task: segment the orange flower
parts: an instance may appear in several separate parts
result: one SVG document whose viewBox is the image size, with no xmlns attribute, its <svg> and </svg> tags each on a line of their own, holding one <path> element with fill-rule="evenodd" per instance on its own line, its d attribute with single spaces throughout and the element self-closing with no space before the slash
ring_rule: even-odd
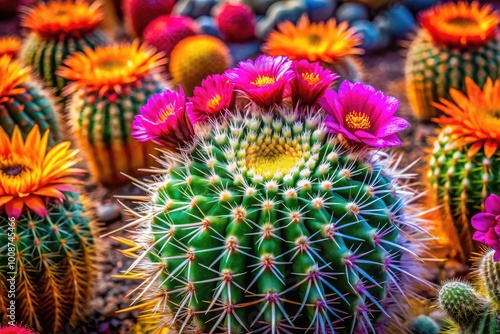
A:
<svg viewBox="0 0 500 334">
<path fill-rule="evenodd" d="M 420 15 L 419 19 L 422 26 L 430 35 L 437 44 L 453 47 L 460 47 L 464 48 L 472 46 L 479 46 L 484 44 L 495 36 L 496 32 L 496 28 L 499 23 L 499 17 L 489 4 L 481 7 L 478 2 L 466 3 L 468 2 L 459 2 L 457 3 L 448 3 L 431 8 Z"/>
<path fill-rule="evenodd" d="M 61 0 L 56 0 L 46 3 L 41 3 L 25 13 L 22 25 L 42 36 L 50 38 L 57 38 L 61 36 L 69 35 L 74 36 L 79 38 L 90 32 L 95 30 L 103 20 L 103 14 L 100 9 L 101 4 L 97 1 L 89 4 L 84 0 L 67 1 Z"/>
<path fill-rule="evenodd" d="M 262 50 L 269 55 L 277 56 L 281 55 L 286 56 L 291 59 L 306 59 L 310 61 L 322 61 L 330 63 L 344 56 L 355 54 L 362 54 L 364 50 L 357 48 L 361 43 L 361 36 L 355 33 L 354 29 L 348 29 L 348 22 L 343 22 L 337 25 L 335 20 L 331 19 L 326 22 L 316 23 L 311 23 L 305 14 L 300 19 L 296 27 L 291 21 L 283 22 L 278 25 L 278 30 L 271 32 L 267 41 Z"/>
<path fill-rule="evenodd" d="M 111 90 L 120 93 L 122 86 L 136 81 L 147 74 L 160 72 L 162 67 L 166 62 L 161 53 L 155 53 L 155 49 L 144 45 L 140 45 L 138 41 L 135 41 L 131 44 L 112 45 L 97 47 L 94 51 L 90 48 L 86 48 L 83 53 L 78 53 L 68 58 L 64 63 L 67 66 L 58 71 L 59 75 L 73 82 L 68 85 L 66 89 L 66 94 L 70 94 L 76 91 L 84 88 L 90 91 L 97 91 L 101 96 Z"/>
<path fill-rule="evenodd" d="M 19 86 L 29 80 L 29 76 L 30 71 L 29 67 L 22 67 L 17 61 L 13 60 L 11 55 L 4 55 L 0 57 L 0 103 L 7 101 L 13 96 L 24 93 L 26 89 Z"/>
<path fill-rule="evenodd" d="M 25 205 L 34 212 L 44 218 L 47 214 L 46 205 L 44 199 L 49 198 L 55 198 L 62 201 L 65 197 L 63 191 L 76 191 L 75 184 L 82 183 L 74 176 L 84 171 L 72 167 L 78 162 L 76 150 L 69 150 L 70 142 L 64 142 L 55 146 L 47 152 L 49 130 L 41 137 L 38 126 L 34 126 L 24 142 L 20 131 L 16 126 L 11 139 L 0 126 L 0 210 L 4 207 L 8 216 L 18 218 L 22 212 Z"/>
<path fill-rule="evenodd" d="M 3 36 L 5 37 L 0 37 L 0 56 L 6 55 L 15 56 L 20 48 L 21 42 L 19 38 L 14 36 Z"/>
<path fill-rule="evenodd" d="M 466 95 L 455 89 L 451 89 L 450 94 L 454 103 L 445 99 L 441 99 L 441 104 L 434 102 L 434 106 L 448 115 L 433 120 L 451 128 L 451 148 L 460 147 L 468 144 L 472 144 L 468 152 L 468 156 L 474 156 L 484 145 L 484 151 L 487 158 L 491 158 L 498 148 L 500 141 L 500 79 L 494 82 L 490 79 L 488 79 L 482 90 L 471 78 L 466 78 Z"/>
</svg>

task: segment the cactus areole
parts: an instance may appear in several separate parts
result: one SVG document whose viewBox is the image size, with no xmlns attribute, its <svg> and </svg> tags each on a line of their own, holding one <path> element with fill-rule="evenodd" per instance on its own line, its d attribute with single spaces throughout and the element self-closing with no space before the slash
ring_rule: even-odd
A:
<svg viewBox="0 0 500 334">
<path fill-rule="evenodd" d="M 159 115 L 155 128 L 148 132 L 151 116 L 150 109 L 135 117 L 134 136 L 143 140 L 148 136 L 166 149 L 164 163 L 166 171 L 144 186 L 150 195 L 130 226 L 137 226 L 136 234 L 121 241 L 132 248 L 124 252 L 138 258 L 129 272 L 145 279 L 138 289 L 138 297 L 152 314 L 164 313 L 163 325 L 176 327 L 180 333 L 369 333 L 401 325 L 407 303 L 403 297 L 422 276 L 418 262 L 419 246 L 416 215 L 410 212 L 412 192 L 400 183 L 405 174 L 396 168 L 389 155 L 371 147 L 383 148 L 400 143 L 395 134 L 408 126 L 407 122 L 393 115 L 397 108 L 397 100 L 362 84 L 342 83 L 338 94 L 328 89 L 334 78 L 314 63 L 307 67 L 298 67 L 285 57 L 262 56 L 254 62 L 247 60 L 225 74 L 238 93 L 212 89 L 221 85 L 202 84 L 190 102 L 178 101 L 180 94 L 163 95 L 163 103 L 149 104 Z M 173 150 L 170 145 L 177 137 L 175 123 L 186 118 L 193 123 L 192 140 Z M 286 84 L 298 77 L 309 80 L 296 81 L 292 88 L 305 100 L 313 102 L 308 106 L 293 102 Z M 225 101 L 229 108 L 214 112 L 214 101 Z M 206 118 L 198 117 L 203 110 L 202 100 L 210 108 Z M 233 93 L 234 104 L 226 102 Z M 314 102 L 308 94 L 318 94 Z"/>
</svg>

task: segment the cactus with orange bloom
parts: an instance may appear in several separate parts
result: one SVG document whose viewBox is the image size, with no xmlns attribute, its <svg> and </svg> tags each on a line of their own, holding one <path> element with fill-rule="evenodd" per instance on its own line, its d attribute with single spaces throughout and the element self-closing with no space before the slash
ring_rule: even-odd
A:
<svg viewBox="0 0 500 334">
<path fill-rule="evenodd" d="M 15 127 L 18 126 L 24 138 L 31 130 L 36 123 L 42 132 L 50 128 L 51 132 L 49 138 L 49 145 L 52 146 L 60 140 L 62 136 L 59 125 L 55 107 L 49 95 L 31 76 L 29 72 L 29 67 L 24 67 L 20 65 L 18 61 L 12 60 L 10 55 L 0 56 L 0 91 L 0 127 L 4 129 L 10 136 L 13 132 Z"/>
<path fill-rule="evenodd" d="M 66 60 L 65 65 L 58 73 L 70 82 L 65 93 L 72 96 L 69 108 L 69 115 L 75 139 L 84 152 L 92 176 L 99 183 L 110 186 L 128 182 L 128 178 L 120 173 L 137 176 L 141 174 L 137 170 L 154 164 L 154 160 L 151 156 L 155 151 L 150 144 L 140 143 L 130 136 L 131 126 L 134 116 L 149 97 L 163 90 L 168 86 L 159 73 L 165 62 L 161 55 L 151 48 L 136 42 L 129 44 L 113 45 L 98 47 L 94 50 L 88 48 L 82 53 L 78 53 Z"/>
<path fill-rule="evenodd" d="M 61 0 L 55 0 L 48 3 L 41 3 L 25 14 L 22 25 L 30 31 L 24 43 L 20 56 L 21 62 L 32 66 L 34 72 L 38 73 L 48 87 L 55 88 L 55 95 L 60 96 L 67 82 L 55 74 L 66 58 L 76 51 L 81 51 L 85 48 L 92 48 L 106 43 L 106 35 L 98 28 L 103 19 L 103 15 L 100 9 L 100 2 L 95 2 L 89 5 L 85 0 L 77 0 L 73 2 Z"/>
<path fill-rule="evenodd" d="M 466 78 L 466 94 L 454 89 L 449 92 L 453 100 L 441 99 L 441 103 L 433 105 L 447 115 L 434 120 L 443 125 L 442 129 L 434 140 L 430 155 L 427 175 L 432 206 L 440 205 L 440 215 L 439 220 L 450 226 L 452 231 L 456 231 L 455 235 L 451 235 L 451 240 L 454 248 L 458 250 L 458 255 L 462 262 L 468 261 L 472 253 L 479 251 L 479 245 L 472 240 L 473 229 L 470 223 L 471 216 L 484 210 L 485 200 L 490 193 L 498 193 L 500 186 L 500 116 L 498 109 L 500 98 L 500 79 L 494 82 L 488 78 L 482 90 L 472 79 Z"/>
<path fill-rule="evenodd" d="M 9 55 L 13 57 L 15 57 L 16 56 L 21 45 L 21 41 L 18 37 L 14 36 L 3 36 L 5 37 L 0 37 L 0 57 L 4 55 Z"/>
<path fill-rule="evenodd" d="M 477 2 L 467 3 L 462 1 L 458 3 L 449 3 L 437 6 L 422 13 L 419 18 L 422 28 L 410 46 L 406 63 L 406 82 L 408 98 L 416 116 L 423 120 L 429 120 L 433 117 L 439 116 L 440 111 L 432 104 L 442 98 L 450 99 L 449 89 L 454 88 L 464 92 L 466 88 L 465 83 L 465 77 L 471 77 L 481 88 L 489 77 L 495 80 L 500 77 L 500 36 L 497 29 L 500 19 L 498 13 L 489 5 L 481 5 Z"/>
<path fill-rule="evenodd" d="M 363 69 L 361 64 L 355 56 L 363 53 L 363 49 L 359 48 L 361 44 L 361 36 L 356 34 L 354 30 L 349 28 L 347 22 L 337 23 L 333 18 L 325 22 L 314 23 L 309 21 L 308 17 L 303 15 L 295 26 L 291 21 L 280 23 L 275 31 L 272 31 L 262 49 L 264 53 L 275 56 L 284 55 L 291 59 L 305 59 L 311 62 L 319 61 L 322 67 L 330 69 L 333 72 L 339 74 L 343 79 L 355 82 L 363 80 Z"/>
<path fill-rule="evenodd" d="M 97 263 L 97 251 L 94 239 L 95 228 L 84 200 L 79 194 L 77 185 L 82 182 L 77 178 L 83 171 L 73 167 L 78 162 L 77 151 L 71 150 L 69 142 L 60 143 L 47 151 L 49 130 L 41 134 L 36 125 L 24 141 L 17 127 L 10 138 L 0 127 L 0 318 L 7 315 L 10 304 L 9 292 L 12 288 L 8 280 L 14 277 L 16 293 L 16 320 L 42 332 L 60 332 L 66 329 L 68 324 L 75 325 L 87 312 L 98 272 Z M 7 257 L 15 257 L 14 261 Z"/>
</svg>

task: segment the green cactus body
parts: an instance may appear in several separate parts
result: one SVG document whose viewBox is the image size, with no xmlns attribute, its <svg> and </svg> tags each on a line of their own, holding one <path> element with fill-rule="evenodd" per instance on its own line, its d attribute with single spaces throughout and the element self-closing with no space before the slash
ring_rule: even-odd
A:
<svg viewBox="0 0 500 334">
<path fill-rule="evenodd" d="M 500 193 L 500 152 L 496 152 L 490 159 L 486 158 L 483 147 L 478 153 L 471 157 L 468 156 L 468 149 L 472 144 L 459 148 L 449 149 L 452 136 L 450 128 L 444 128 L 439 134 L 435 142 L 430 156 L 427 177 L 430 189 L 437 202 L 440 207 L 442 220 L 452 221 L 454 225 L 462 251 L 463 262 L 470 258 L 472 253 L 479 251 L 479 245 L 472 240 L 473 229 L 470 223 L 470 218 L 475 214 L 484 210 L 484 202 L 489 193 Z"/>
<path fill-rule="evenodd" d="M 28 134 L 36 123 L 42 132 L 50 130 L 49 146 L 52 146 L 61 141 L 62 137 L 59 124 L 58 117 L 56 113 L 54 104 L 48 94 L 38 85 L 32 82 L 26 82 L 16 87 L 25 91 L 23 93 L 14 95 L 5 100 L 0 103 L 0 125 L 10 136 L 16 126 L 19 127 L 24 137 Z"/>
<path fill-rule="evenodd" d="M 435 44 L 430 36 L 425 30 L 421 30 L 409 48 L 406 64 L 406 83 L 408 98 L 416 116 L 423 120 L 429 120 L 440 115 L 439 111 L 431 103 L 438 102 L 441 98 L 450 99 L 449 89 L 454 88 L 465 92 L 465 77 L 471 77 L 481 88 L 489 77 L 494 80 L 500 78 L 500 42 L 498 36 L 486 42 L 482 46 L 463 50 L 456 48 L 451 49 L 447 47 Z"/>
<path fill-rule="evenodd" d="M 415 254 L 419 252 L 418 237 L 412 230 L 413 216 L 408 213 L 408 195 L 399 184 L 401 174 L 393 173 L 391 157 L 368 151 L 361 151 L 343 146 L 333 136 L 326 133 L 321 116 L 299 118 L 288 106 L 280 114 L 246 115 L 234 114 L 207 129 L 190 151 L 166 164 L 169 170 L 150 185 L 151 200 L 135 224 L 143 224 L 135 240 L 146 251 L 139 256 L 149 258 L 149 263 L 140 264 L 145 279 L 141 295 L 147 294 L 150 301 L 156 294 L 159 299 L 155 312 L 174 315 L 173 324 L 182 333 L 189 331 L 199 333 L 245 333 L 250 332 L 281 333 L 303 333 L 309 330 L 315 333 L 359 333 L 376 332 L 404 318 L 405 300 L 398 298 L 404 291 L 410 294 L 413 286 L 407 282 L 423 275 Z"/>
<path fill-rule="evenodd" d="M 26 39 L 20 55 L 20 60 L 25 64 L 32 66 L 34 72 L 40 76 L 48 87 L 54 88 L 54 94 L 61 98 L 64 88 L 68 82 L 63 78 L 55 74 L 60 68 L 66 58 L 76 52 L 82 52 L 85 48 L 89 48 L 93 49 L 97 46 L 106 44 L 107 40 L 106 36 L 101 30 L 95 30 L 80 38 L 69 36 L 64 36 L 60 38 L 50 39 L 41 36 L 34 32 L 29 35 Z"/>
<path fill-rule="evenodd" d="M 48 214 L 45 219 L 26 208 L 12 226 L 6 212 L 0 210 L 0 282 L 0 318 L 7 323 L 8 307 L 10 303 L 8 280 L 15 274 L 15 284 L 16 322 L 28 325 L 38 331 L 49 333 L 59 333 L 77 323 L 87 311 L 97 274 L 96 261 L 97 256 L 93 235 L 93 226 L 78 193 L 65 192 L 66 199 L 62 202 L 51 200 L 46 201 Z"/>
</svg>

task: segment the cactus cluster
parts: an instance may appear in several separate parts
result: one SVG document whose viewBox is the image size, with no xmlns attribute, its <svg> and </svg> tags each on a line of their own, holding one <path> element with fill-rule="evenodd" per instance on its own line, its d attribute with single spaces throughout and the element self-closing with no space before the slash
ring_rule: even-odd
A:
<svg viewBox="0 0 500 334">
<path fill-rule="evenodd" d="M 130 270 L 130 277 L 141 277 L 144 281 L 138 289 L 138 300 L 144 300 L 146 314 L 164 314 L 162 325 L 176 327 L 180 332 L 243 333 L 252 332 L 277 333 L 360 333 L 385 331 L 388 327 L 401 328 L 407 305 L 403 295 L 411 296 L 416 283 L 424 279 L 418 260 L 420 233 L 417 215 L 412 210 L 412 189 L 404 185 L 405 174 L 399 170 L 389 155 L 355 142 L 354 138 L 332 134 L 328 127 L 332 122 L 313 99 L 311 106 L 292 103 L 283 87 L 296 76 L 317 80 L 299 82 L 296 87 L 298 95 L 322 94 L 328 86 L 322 82 L 326 77 L 322 69 L 308 66 L 291 71 L 291 62 L 286 59 L 262 56 L 253 62 L 243 62 L 220 79 L 220 84 L 230 88 L 231 80 L 242 93 L 236 97 L 236 106 L 226 110 L 221 104 L 229 105 L 233 92 L 202 86 L 195 106 L 185 102 L 179 94 L 163 94 L 157 106 L 149 106 L 161 114 L 166 109 L 174 110 L 164 122 L 158 122 L 152 133 L 171 142 L 177 134 L 169 127 L 193 107 L 211 106 L 208 122 L 195 123 L 198 135 L 187 142 L 179 142 L 179 149 L 166 151 L 165 172 L 140 186 L 150 194 L 136 214 L 137 220 L 122 228 L 136 227 L 136 234 L 122 242 L 131 247 L 124 253 L 137 258 Z M 372 129 L 379 126 L 369 112 L 376 110 L 394 113 L 398 104 L 391 103 L 390 112 L 385 103 L 393 100 L 367 86 L 349 84 L 344 87 L 343 92 L 373 95 L 371 101 L 380 107 L 370 110 L 356 109 L 358 113 L 344 115 L 351 132 L 373 121 Z M 321 105 L 336 105 L 327 98 Z M 377 119 L 397 120 L 385 115 Z M 385 139 L 380 138 L 375 144 L 382 145 Z M 316 93 L 317 84 L 324 88 Z M 214 106 L 218 106 L 219 114 L 214 113 Z M 393 146 L 398 138 L 391 137 Z"/>
<path fill-rule="evenodd" d="M 430 9 L 422 15 L 421 22 L 423 26 L 409 48 L 405 67 L 407 92 L 410 103 L 416 116 L 423 120 L 429 120 L 433 117 L 439 116 L 439 110 L 432 104 L 443 98 L 450 99 L 449 91 L 452 87 L 465 92 L 465 77 L 471 77 L 481 88 L 485 83 L 488 77 L 494 80 L 500 78 L 500 36 L 495 29 L 499 19 L 496 13 L 484 13 L 489 11 L 488 6 L 480 10 L 477 1 L 467 6 L 463 1 L 458 4 L 447 4 L 440 7 Z M 479 41 L 472 39 L 476 34 Z"/>
<path fill-rule="evenodd" d="M 494 261 L 494 251 L 491 250 L 484 253 L 475 272 L 475 287 L 466 282 L 455 281 L 449 282 L 442 286 L 439 293 L 439 307 L 460 327 L 461 333 L 468 334 L 474 334 L 478 333 L 487 334 L 497 334 L 500 330 L 500 282 L 498 278 L 500 274 L 500 263 Z"/>
<path fill-rule="evenodd" d="M 54 94 L 60 97 L 67 82 L 56 74 L 66 58 L 77 51 L 82 51 L 87 47 L 94 48 L 98 45 L 106 44 L 107 39 L 105 35 L 98 27 L 104 17 L 97 2 L 90 5 L 83 0 L 72 2 L 61 0 L 54 0 L 46 4 L 42 2 L 26 14 L 23 20 L 23 26 L 31 31 L 24 41 L 19 57 L 23 63 L 31 66 L 34 72 L 38 74 L 44 81 L 46 85 L 54 89 Z"/>
</svg>

